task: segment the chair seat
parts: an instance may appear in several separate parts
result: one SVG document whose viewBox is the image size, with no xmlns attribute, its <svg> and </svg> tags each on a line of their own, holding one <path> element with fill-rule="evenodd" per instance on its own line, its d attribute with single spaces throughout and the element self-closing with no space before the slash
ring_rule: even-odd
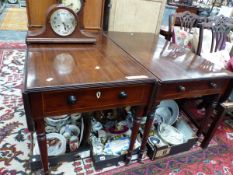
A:
<svg viewBox="0 0 233 175">
<path fill-rule="evenodd" d="M 172 42 L 181 47 L 183 47 L 191 49 L 192 49 L 194 52 L 192 43 L 193 37 L 193 29 L 190 31 L 189 32 L 182 29 L 178 26 L 175 26 L 173 30 Z"/>
<path fill-rule="evenodd" d="M 205 60 L 209 61 L 210 64 L 211 62 L 213 66 L 212 67 L 210 66 L 211 67 L 211 71 L 218 71 L 223 69 L 227 69 L 228 63 L 230 59 L 230 56 L 227 50 L 222 50 L 220 51 L 219 51 L 211 53 L 204 53 L 203 52 L 202 57 L 206 59 Z"/>
</svg>

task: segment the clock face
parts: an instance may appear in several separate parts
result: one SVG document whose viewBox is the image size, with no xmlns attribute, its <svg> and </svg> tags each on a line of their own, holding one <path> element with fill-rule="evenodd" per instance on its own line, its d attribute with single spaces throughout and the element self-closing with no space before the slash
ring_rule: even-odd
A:
<svg viewBox="0 0 233 175">
<path fill-rule="evenodd" d="M 78 13 L 80 11 L 82 4 L 81 0 L 62 0 L 62 4 L 65 4 L 63 5 L 71 9 L 76 13 Z"/>
<path fill-rule="evenodd" d="M 53 31 L 57 34 L 61 36 L 67 36 L 73 33 L 75 29 L 77 26 L 77 22 L 76 18 L 73 13 L 72 14 L 69 10 L 63 9 L 57 9 L 57 10 L 53 12 L 50 18 L 50 24 Z"/>
</svg>

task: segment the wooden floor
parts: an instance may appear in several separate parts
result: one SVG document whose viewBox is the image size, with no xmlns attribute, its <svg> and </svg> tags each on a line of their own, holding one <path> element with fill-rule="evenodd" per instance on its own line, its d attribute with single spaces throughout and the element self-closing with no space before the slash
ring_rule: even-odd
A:
<svg viewBox="0 0 233 175">
<path fill-rule="evenodd" d="M 12 28 L 11 30 L 11 28 L 8 30 L 0 30 L 0 43 L 1 41 L 8 42 L 25 42 L 25 36 L 26 38 L 27 31 L 17 31 Z M 0 27 L 1 25 L 1 24 L 6 14 L 8 8 L 12 8 L 12 7 L 21 9 L 19 8 L 19 4 L 18 6 L 14 5 L 5 4 L 5 8 L 3 10 L 1 14 L 0 12 Z"/>
<path fill-rule="evenodd" d="M 27 19 L 26 8 L 6 8 L 1 21 L 0 26 L 0 30 L 10 30 L 23 31 L 27 31 Z"/>
</svg>

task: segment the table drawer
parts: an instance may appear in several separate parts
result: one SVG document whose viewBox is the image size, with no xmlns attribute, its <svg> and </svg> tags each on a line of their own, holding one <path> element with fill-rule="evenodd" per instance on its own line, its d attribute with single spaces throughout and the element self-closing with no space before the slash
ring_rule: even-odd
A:
<svg viewBox="0 0 233 175">
<path fill-rule="evenodd" d="M 44 114 L 47 115 L 53 114 L 54 115 L 64 113 L 69 113 L 77 111 L 91 111 L 95 110 L 108 108 L 121 106 L 130 105 L 147 104 L 150 93 L 151 87 L 150 85 L 131 85 L 131 86 L 96 88 L 81 89 L 62 91 L 46 92 L 42 94 Z"/>
<path fill-rule="evenodd" d="M 158 88 L 157 96 L 156 101 L 159 101 L 165 99 L 172 99 L 185 98 L 199 96 L 208 95 L 218 93 L 220 94 L 223 93 L 227 86 L 229 82 L 229 80 L 227 79 L 223 79 L 219 80 L 205 80 L 193 81 L 166 83 L 160 84 L 160 86 Z"/>
</svg>

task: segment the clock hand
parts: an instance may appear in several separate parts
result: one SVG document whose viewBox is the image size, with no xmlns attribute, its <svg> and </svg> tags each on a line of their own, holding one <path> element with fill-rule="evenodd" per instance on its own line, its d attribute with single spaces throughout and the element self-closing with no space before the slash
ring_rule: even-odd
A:
<svg viewBox="0 0 233 175">
<path fill-rule="evenodd" d="M 64 22 L 62 22 L 62 23 L 66 32 L 67 28 Z"/>
</svg>

